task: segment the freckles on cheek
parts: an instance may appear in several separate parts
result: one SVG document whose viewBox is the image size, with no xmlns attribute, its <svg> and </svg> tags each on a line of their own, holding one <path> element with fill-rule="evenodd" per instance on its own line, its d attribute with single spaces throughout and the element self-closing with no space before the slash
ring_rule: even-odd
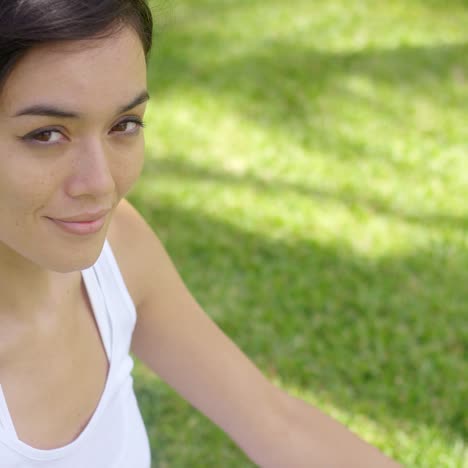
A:
<svg viewBox="0 0 468 468">
<path fill-rule="evenodd" d="M 2 198 L 0 205 L 0 218 L 7 221 L 11 232 L 16 233 L 12 237 L 16 237 L 20 232 L 25 230 L 25 228 L 28 223 L 28 219 L 34 210 L 31 204 L 31 201 L 26 197 L 19 194 L 9 193 L 5 194 L 3 186 L 0 195 Z"/>
<path fill-rule="evenodd" d="M 32 167 L 23 167 L 10 170 L 7 177 L 2 176 L 0 179 L 1 186 L 0 191 L 2 197 L 6 202 L 10 209 L 10 213 L 17 214 L 17 219 L 24 219 L 24 215 L 32 214 L 36 211 L 41 209 L 46 201 L 49 193 L 53 178 L 53 174 L 44 174 L 36 170 Z"/>
</svg>

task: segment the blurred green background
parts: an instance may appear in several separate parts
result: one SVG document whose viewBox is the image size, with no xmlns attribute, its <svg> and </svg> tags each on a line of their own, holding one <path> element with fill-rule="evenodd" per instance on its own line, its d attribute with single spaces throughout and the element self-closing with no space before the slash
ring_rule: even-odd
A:
<svg viewBox="0 0 468 468">
<path fill-rule="evenodd" d="M 466 467 L 467 399 L 468 171 L 468 2 L 443 0 L 315 0 L 157 0 L 152 2 L 158 30 L 149 75 L 151 102 L 147 114 L 147 158 L 143 176 L 129 197 L 162 239 L 189 288 L 207 312 L 275 384 L 321 408 L 407 467 Z M 155 467 L 253 467 L 228 437 L 137 362 L 135 372 L 136 390 L 151 440 Z"/>
</svg>

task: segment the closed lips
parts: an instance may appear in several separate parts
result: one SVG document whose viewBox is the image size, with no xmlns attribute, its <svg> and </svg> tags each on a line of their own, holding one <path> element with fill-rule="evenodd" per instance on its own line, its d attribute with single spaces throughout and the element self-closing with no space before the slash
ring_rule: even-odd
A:
<svg viewBox="0 0 468 468">
<path fill-rule="evenodd" d="M 50 219 L 54 219 L 58 221 L 67 222 L 92 222 L 102 218 L 103 217 L 108 214 L 110 210 L 104 210 L 99 212 L 92 214 L 94 213 L 86 213 L 72 217 L 66 218 L 48 218 Z"/>
</svg>

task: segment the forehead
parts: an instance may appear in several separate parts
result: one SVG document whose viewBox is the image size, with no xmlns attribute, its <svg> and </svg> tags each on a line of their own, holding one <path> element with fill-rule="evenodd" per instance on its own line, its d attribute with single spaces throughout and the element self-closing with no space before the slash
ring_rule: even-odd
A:
<svg viewBox="0 0 468 468">
<path fill-rule="evenodd" d="M 138 36 L 132 28 L 126 27 L 114 35 L 104 38 L 91 40 L 50 43 L 34 48 L 25 55 L 15 67 L 5 83 L 0 98 L 0 112 L 8 114 L 21 107 L 42 103 L 61 105 L 83 113 L 94 112 L 105 112 L 107 107 L 115 109 L 116 104 L 127 101 L 146 88 L 146 63 L 144 49 Z"/>
</svg>

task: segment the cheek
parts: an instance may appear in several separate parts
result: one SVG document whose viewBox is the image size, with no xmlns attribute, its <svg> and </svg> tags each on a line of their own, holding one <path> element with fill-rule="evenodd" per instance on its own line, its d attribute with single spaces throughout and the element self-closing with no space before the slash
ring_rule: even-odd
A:
<svg viewBox="0 0 468 468">
<path fill-rule="evenodd" d="M 13 214 L 20 216 L 42 205 L 47 197 L 47 192 L 54 177 L 50 170 L 46 170 L 35 160 L 26 156 L 14 146 L 2 146 L 0 153 L 0 203 L 2 207 L 2 213 L 6 209 Z"/>
<path fill-rule="evenodd" d="M 3 171 L 3 164 L 0 164 L 0 197 L 0 219 L 2 219 L 2 225 L 0 228 L 0 241 L 14 247 L 18 246 L 18 252 L 22 245 L 30 242 L 31 234 L 35 221 L 35 216 L 37 209 L 41 207 L 43 203 L 40 195 L 37 191 L 37 187 L 36 183 L 29 179 L 20 177 L 12 171 L 8 173 Z M 10 177 L 6 176 L 10 173 Z"/>
<path fill-rule="evenodd" d="M 124 197 L 131 189 L 138 179 L 142 171 L 144 163 L 144 139 L 140 138 L 139 140 L 131 150 L 127 151 L 124 156 L 118 159 L 119 163 L 114 169 L 115 179 L 117 187 L 120 197 Z"/>
</svg>

